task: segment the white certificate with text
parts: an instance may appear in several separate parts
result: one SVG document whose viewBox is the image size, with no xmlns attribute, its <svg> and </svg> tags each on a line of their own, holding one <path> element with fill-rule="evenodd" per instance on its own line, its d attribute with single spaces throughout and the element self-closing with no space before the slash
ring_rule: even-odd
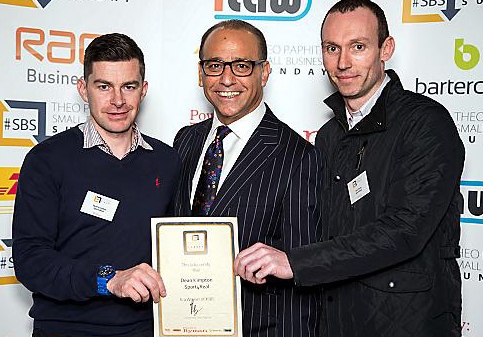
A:
<svg viewBox="0 0 483 337">
<path fill-rule="evenodd" d="M 234 258 L 238 252 L 238 235 L 236 218 L 228 217 L 196 217 L 176 218 L 153 218 L 151 223 L 152 237 L 153 266 L 161 275 L 166 288 L 167 296 L 161 300 L 158 304 L 154 303 L 155 337 L 170 336 L 225 336 L 242 337 L 241 319 L 240 288 L 240 278 L 234 276 L 233 267 Z"/>
</svg>

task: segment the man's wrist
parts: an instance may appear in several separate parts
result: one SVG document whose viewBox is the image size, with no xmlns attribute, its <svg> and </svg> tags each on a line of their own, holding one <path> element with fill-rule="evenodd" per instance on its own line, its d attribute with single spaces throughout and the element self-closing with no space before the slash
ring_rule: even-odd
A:
<svg viewBox="0 0 483 337">
<path fill-rule="evenodd" d="M 107 282 L 114 277 L 116 273 L 116 269 L 111 265 L 103 265 L 98 268 L 97 275 L 97 281 L 96 279 L 97 287 L 97 293 L 102 296 L 111 295 L 111 294 L 107 287 Z"/>
</svg>

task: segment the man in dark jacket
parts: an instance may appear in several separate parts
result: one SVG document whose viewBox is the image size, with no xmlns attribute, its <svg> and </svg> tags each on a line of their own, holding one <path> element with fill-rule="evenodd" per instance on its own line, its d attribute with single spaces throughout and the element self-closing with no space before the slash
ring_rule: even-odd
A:
<svg viewBox="0 0 483 337">
<path fill-rule="evenodd" d="M 370 0 L 341 0 L 330 9 L 322 25 L 323 61 L 331 82 L 338 90 L 325 101 L 333 110 L 335 115 L 318 133 L 316 144 L 323 152 L 326 165 L 323 201 L 325 224 L 322 242 L 284 252 L 259 243 L 241 252 L 236 260 L 236 271 L 242 277 L 255 283 L 264 283 L 267 275 L 294 279 L 298 286 L 321 284 L 324 289 L 323 336 L 354 336 L 428 337 L 461 336 L 460 322 L 461 308 L 461 281 L 456 259 L 459 254 L 459 206 L 462 201 L 459 186 L 464 160 L 464 148 L 448 111 L 438 103 L 424 96 L 404 90 L 395 71 L 384 69 L 394 50 L 394 40 L 389 34 L 384 12 Z"/>
</svg>

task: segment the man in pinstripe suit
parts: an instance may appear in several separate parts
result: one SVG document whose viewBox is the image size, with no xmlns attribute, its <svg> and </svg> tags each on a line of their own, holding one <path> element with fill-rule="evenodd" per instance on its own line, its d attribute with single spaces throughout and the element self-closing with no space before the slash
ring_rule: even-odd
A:
<svg viewBox="0 0 483 337">
<path fill-rule="evenodd" d="M 202 38 L 200 49 L 199 80 L 206 97 L 214 107 L 214 116 L 210 119 L 195 125 L 182 128 L 173 142 L 183 161 L 180 186 L 176 197 L 175 214 L 179 216 L 194 215 L 191 208 L 202 168 L 204 155 L 209 145 L 214 140 L 217 128 L 221 125 L 227 125 L 231 131 L 223 140 L 224 156 L 223 165 L 215 199 L 207 210 L 207 216 L 237 216 L 239 225 L 239 245 L 241 250 L 259 242 L 284 250 L 316 241 L 320 237 L 319 190 L 320 158 L 315 148 L 274 116 L 263 100 L 263 88 L 267 82 L 270 71 L 265 38 L 259 30 L 250 24 L 239 20 L 222 21 L 206 31 Z M 243 336 L 275 336 L 279 337 L 316 336 L 319 306 L 317 288 L 296 288 L 292 280 L 269 279 L 263 284 L 242 283 Z"/>
</svg>

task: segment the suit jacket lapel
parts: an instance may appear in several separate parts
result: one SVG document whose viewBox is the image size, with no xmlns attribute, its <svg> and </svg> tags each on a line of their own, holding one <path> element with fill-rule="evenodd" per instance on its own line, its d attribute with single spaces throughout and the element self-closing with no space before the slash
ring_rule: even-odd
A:
<svg viewBox="0 0 483 337">
<path fill-rule="evenodd" d="M 185 161 L 181 179 L 180 196 L 180 202 L 182 206 L 182 209 L 179 214 L 191 214 L 191 205 L 190 201 L 193 182 L 193 179 L 200 156 L 205 156 L 202 153 L 203 147 L 212 125 L 212 120 L 208 120 L 197 124 L 193 126 L 192 138 L 188 145 L 190 147 L 186 149 L 186 154 L 183 160 Z"/>
<path fill-rule="evenodd" d="M 188 165 L 189 169 L 189 192 L 191 193 L 192 187 L 193 189 L 192 183 L 193 179 L 199 159 L 202 155 L 204 158 L 204 153 L 202 153 L 203 147 L 212 125 L 212 119 L 205 122 L 197 124 L 195 131 L 195 136 L 193 143 L 193 154 L 190 159 L 190 163 Z"/>
<path fill-rule="evenodd" d="M 222 214 L 228 204 L 236 197 L 237 193 L 251 178 L 257 174 L 268 160 L 280 151 L 279 140 L 280 142 L 280 122 L 273 114 L 267 105 L 267 110 L 260 124 L 256 129 L 243 149 L 241 153 L 217 194 L 211 209 L 209 215 L 218 215 Z"/>
</svg>

